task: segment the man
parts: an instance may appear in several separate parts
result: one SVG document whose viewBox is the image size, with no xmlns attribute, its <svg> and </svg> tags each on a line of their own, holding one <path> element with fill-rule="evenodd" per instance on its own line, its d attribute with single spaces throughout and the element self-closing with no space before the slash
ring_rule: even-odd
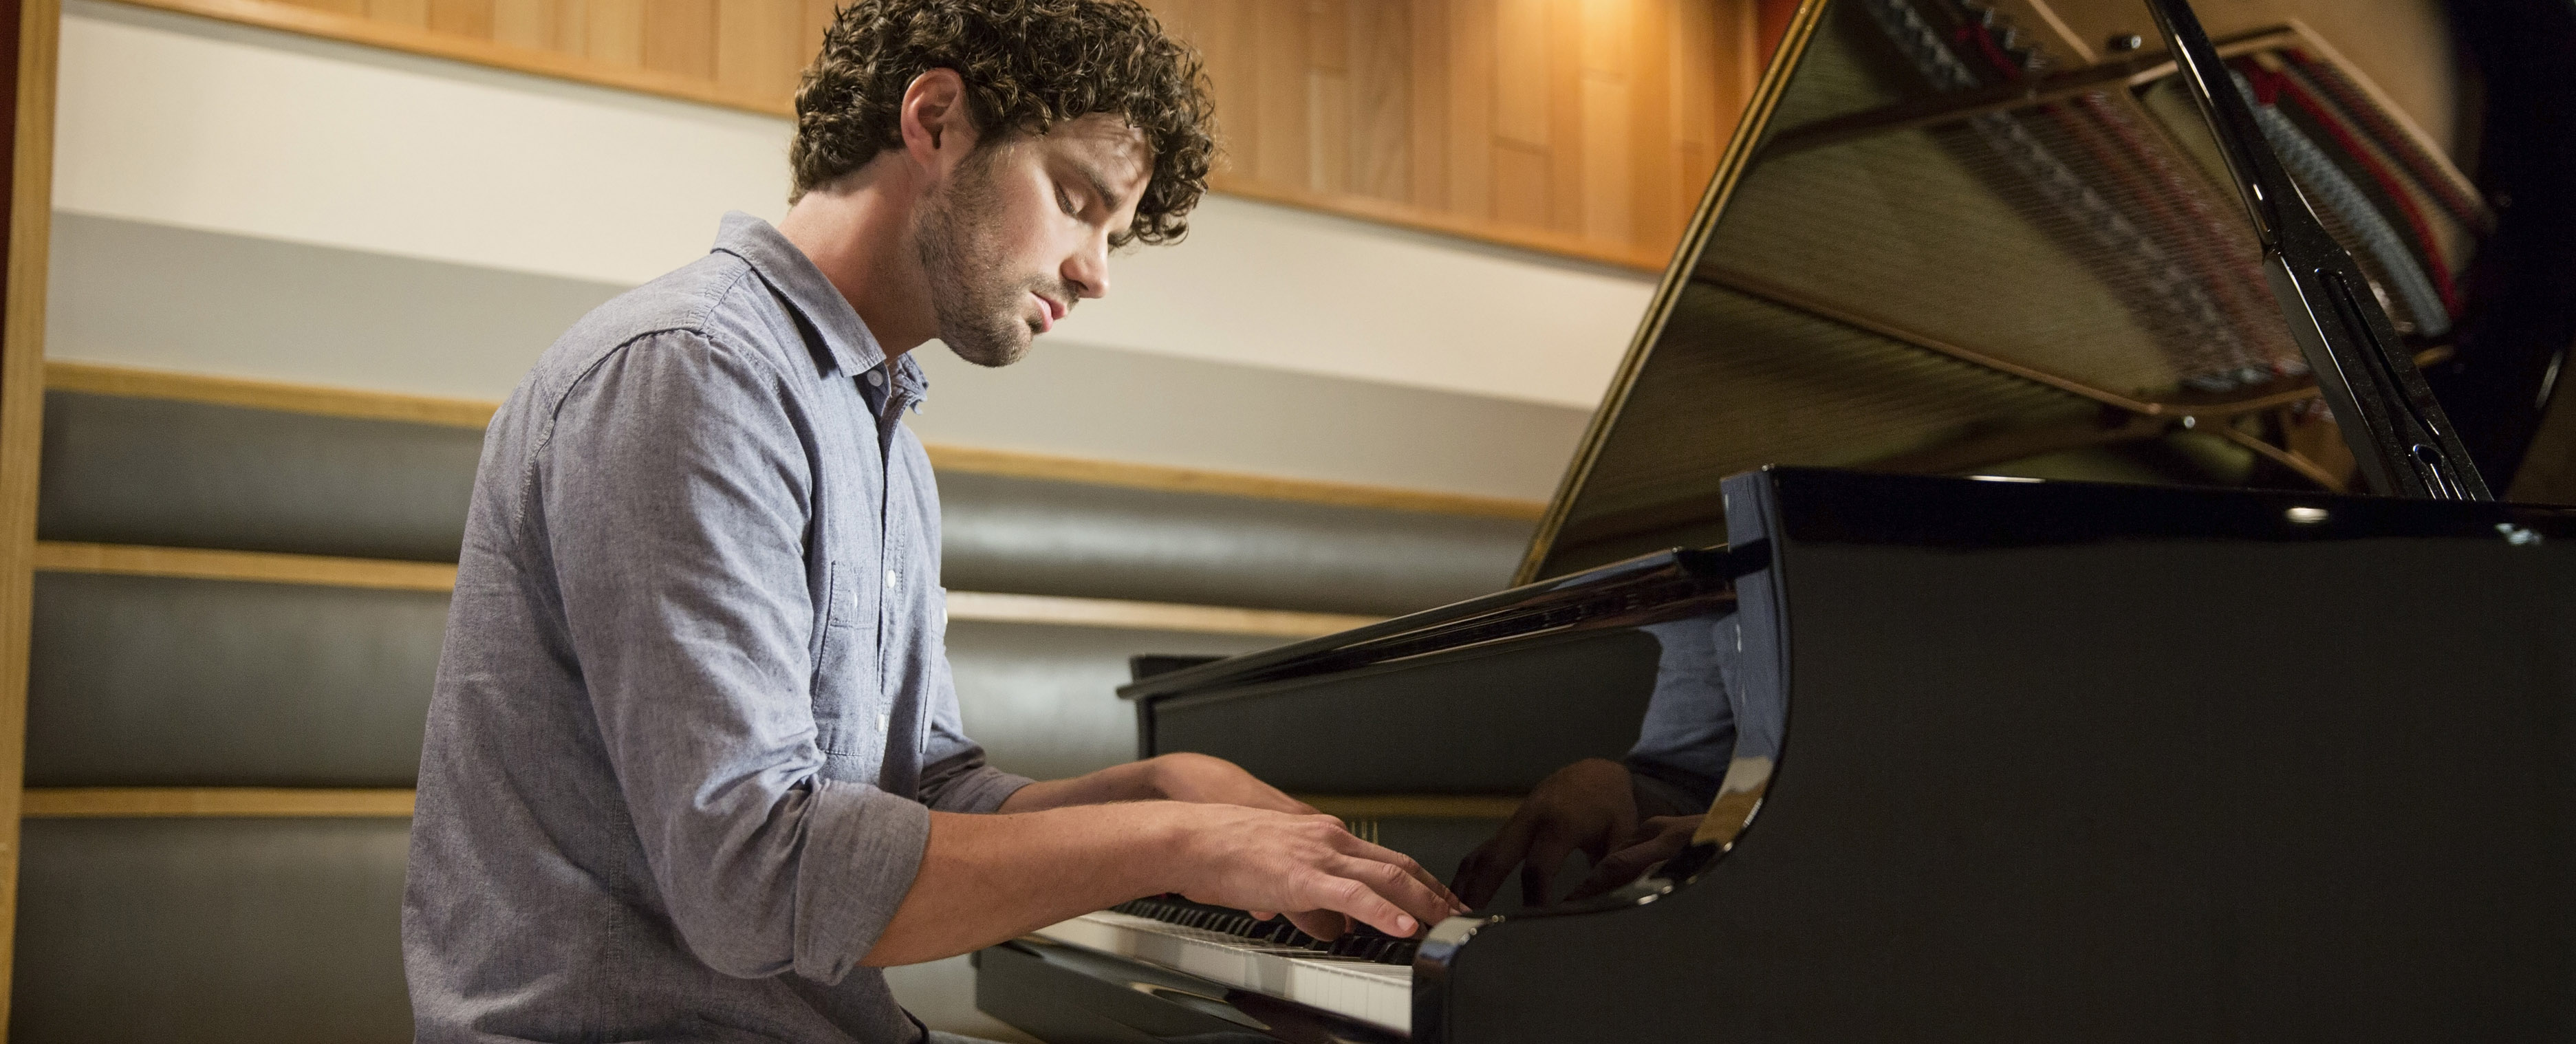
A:
<svg viewBox="0 0 2576 1044">
<path fill-rule="evenodd" d="M 924 1031 L 893 1002 L 876 968 L 957 955 L 1081 913 L 1163 891 L 1293 918 L 1317 934 L 1337 934 L 1346 915 L 1403 936 L 1459 908 L 1422 869 L 1217 759 L 1169 757 L 1045 783 L 997 772 L 962 731 L 944 657 L 937 501 L 925 452 L 898 418 L 925 390 L 910 350 L 935 337 L 979 365 L 1011 363 L 1080 300 L 1107 294 L 1112 246 L 1179 239 L 1212 153 L 1203 75 L 1134 0 L 860 0 L 839 13 L 797 97 L 793 207 L 779 226 L 729 215 L 709 256 L 602 306 L 547 350 L 487 433 L 423 756 L 404 920 L 406 962 L 420 1041 L 731 1040 L 914 1042 Z"/>
</svg>

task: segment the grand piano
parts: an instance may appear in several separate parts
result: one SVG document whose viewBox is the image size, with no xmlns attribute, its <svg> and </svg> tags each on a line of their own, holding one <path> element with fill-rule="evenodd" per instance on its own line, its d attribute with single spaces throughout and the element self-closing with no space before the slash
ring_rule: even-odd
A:
<svg viewBox="0 0 2576 1044">
<path fill-rule="evenodd" d="M 1215 662 L 1143 662 L 1132 685 L 1143 755 L 1192 750 L 1229 758 L 1439 871 L 1483 859 L 1579 766 L 1605 766 L 1658 837 L 1649 863 L 1505 846 L 1523 881 L 1411 941 L 1358 932 L 1331 941 L 1174 897 L 1149 897 L 978 953 L 978 1006 L 1050 1043 L 1698 1040 L 2570 1039 L 2576 1024 L 2576 509 L 2499 502 L 2417 369 L 2449 359 L 2480 305 L 2460 288 L 2497 215 L 2332 48 L 2297 25 L 2209 38 L 2182 0 L 2141 2 L 2131 51 L 2070 68 L 1993 7 L 1964 0 L 1810 0 L 1800 9 L 1511 590 L 1341 634 Z"/>
</svg>

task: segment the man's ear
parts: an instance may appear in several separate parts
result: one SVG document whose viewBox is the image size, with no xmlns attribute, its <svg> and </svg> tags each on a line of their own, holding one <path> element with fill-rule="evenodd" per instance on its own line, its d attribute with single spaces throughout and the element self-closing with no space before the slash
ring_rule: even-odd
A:
<svg viewBox="0 0 2576 1044">
<path fill-rule="evenodd" d="M 932 68 L 912 79 L 900 103 L 900 128 L 907 157 L 933 177 L 943 176 L 956 161 L 973 150 L 977 140 L 977 131 L 959 73 L 947 68 Z"/>
</svg>

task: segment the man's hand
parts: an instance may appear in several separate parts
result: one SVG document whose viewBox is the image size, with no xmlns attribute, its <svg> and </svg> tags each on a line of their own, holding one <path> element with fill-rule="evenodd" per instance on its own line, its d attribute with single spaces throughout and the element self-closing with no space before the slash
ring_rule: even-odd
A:
<svg viewBox="0 0 2576 1044">
<path fill-rule="evenodd" d="M 1296 924 L 1319 937 L 1338 935 L 1345 915 L 1403 937 L 1464 908 L 1411 858 L 1355 838 L 1330 816 L 1292 814 L 1225 804 L 1132 801 L 1019 814 L 987 815 L 933 812 L 923 863 L 894 916 L 862 961 L 871 966 L 917 963 L 968 952 L 1074 916 L 1144 896 L 1176 891 L 1195 900 L 1253 910 L 1294 910 Z"/>
<path fill-rule="evenodd" d="M 1255 911 L 1293 911 L 1291 922 L 1321 939 L 1340 935 L 1345 915 L 1399 938 L 1413 936 L 1429 925 L 1466 908 L 1412 858 L 1355 837 L 1333 816 L 1293 815 L 1234 805 L 1191 805 L 1179 824 L 1175 865 L 1184 876 L 1174 890 L 1194 901 Z"/>
<path fill-rule="evenodd" d="M 1229 805 L 1299 816 L 1316 816 L 1317 810 L 1271 786 L 1229 761 L 1203 754 L 1177 753 L 1115 766 L 1077 778 L 1029 784 L 1011 796 L 999 809 L 1006 814 L 1116 802 L 1165 800 L 1203 805 Z M 1315 937 L 1331 939 L 1349 930 L 1344 910 L 1290 907 L 1286 916 L 1300 929 Z M 1455 896 L 1407 858 L 1408 871 L 1453 904 Z M 1275 915 L 1275 907 L 1243 907 L 1263 920 Z M 1405 858 L 1371 844 L 1370 849 Z"/>
<path fill-rule="evenodd" d="M 1562 768 L 1538 785 L 1499 832 L 1463 860 L 1452 883 L 1457 895 L 1472 907 L 1488 903 L 1512 869 L 1519 865 L 1524 904 L 1537 907 L 1549 901 L 1553 875 L 1570 853 L 1583 850 L 1598 867 L 1614 846 L 1636 832 L 1639 817 L 1627 767 L 1617 762 L 1594 757 Z"/>
<path fill-rule="evenodd" d="M 1170 800 L 1206 804 L 1229 804 L 1299 815 L 1315 815 L 1318 810 L 1283 793 L 1231 762 L 1203 754 L 1178 753 L 1159 756 L 1142 763 L 1149 769 L 1148 780 L 1160 796 Z"/>
<path fill-rule="evenodd" d="M 1606 893 L 1639 879 L 1659 864 L 1677 856 L 1690 845 L 1704 819 L 1703 815 L 1654 817 L 1646 819 L 1619 849 L 1597 862 L 1591 873 L 1568 897 L 1569 901 Z"/>
</svg>

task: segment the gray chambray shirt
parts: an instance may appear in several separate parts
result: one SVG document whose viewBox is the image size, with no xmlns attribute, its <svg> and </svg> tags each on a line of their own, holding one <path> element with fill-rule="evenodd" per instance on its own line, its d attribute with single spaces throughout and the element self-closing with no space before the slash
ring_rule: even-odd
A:
<svg viewBox="0 0 2576 1044">
<path fill-rule="evenodd" d="M 859 966 L 912 884 L 933 810 L 988 813 L 1027 780 L 991 769 L 963 731 L 944 651 L 937 495 L 923 446 L 897 419 L 925 388 L 911 358 L 891 364 L 850 306 L 798 249 L 762 220 L 732 213 L 707 257 L 602 305 L 551 346 L 493 419 L 483 448 L 423 751 L 403 919 L 405 962 L 419 1040 L 913 1042 L 923 1031 L 893 1000 L 879 972 Z"/>
</svg>

